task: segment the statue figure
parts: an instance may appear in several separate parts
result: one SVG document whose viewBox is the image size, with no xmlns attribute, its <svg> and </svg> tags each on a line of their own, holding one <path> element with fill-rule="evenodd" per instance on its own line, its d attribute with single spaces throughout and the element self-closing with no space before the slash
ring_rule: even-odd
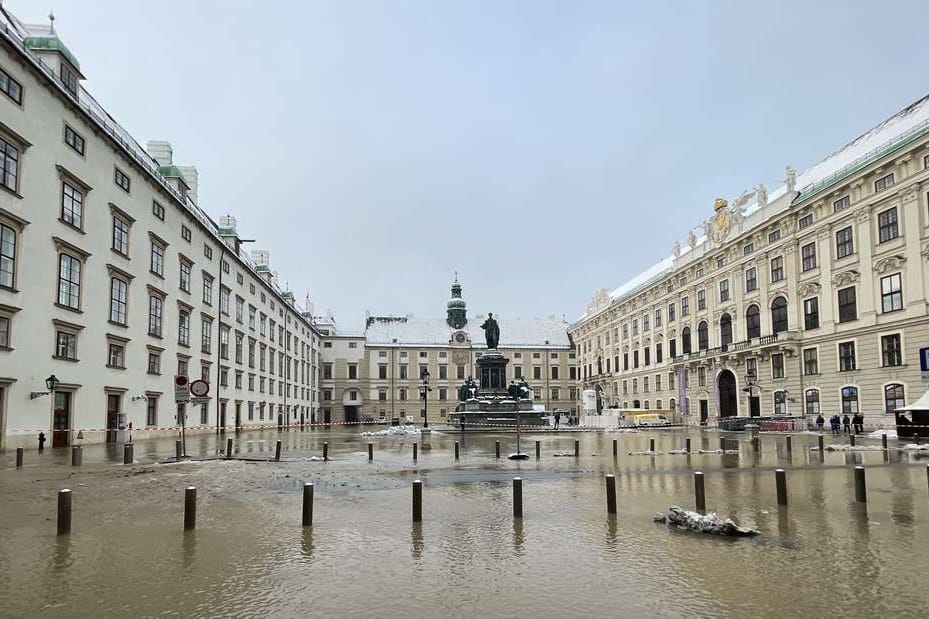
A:
<svg viewBox="0 0 929 619">
<path fill-rule="evenodd" d="M 500 331 L 497 321 L 493 318 L 493 314 L 489 311 L 488 317 L 481 326 L 485 333 L 486 344 L 488 349 L 497 349 L 500 336 Z"/>
<path fill-rule="evenodd" d="M 688 245 L 692 250 L 696 248 L 697 242 L 697 240 L 693 230 L 690 230 L 688 236 Z"/>
<path fill-rule="evenodd" d="M 767 190 L 764 184 L 760 183 L 756 190 L 757 196 L 757 201 L 759 208 L 763 208 L 767 206 L 768 198 Z"/>
<path fill-rule="evenodd" d="M 473 379 L 473 378 L 469 376 L 466 383 L 466 387 L 469 395 L 469 399 L 475 397 L 478 389 L 477 383 Z"/>
<path fill-rule="evenodd" d="M 796 172 L 789 164 L 786 168 L 786 175 L 785 182 L 788 193 L 792 193 L 796 191 Z"/>
<path fill-rule="evenodd" d="M 517 394 L 518 398 L 529 398 L 531 390 L 528 384 L 524 378 L 520 378 L 516 385 L 517 389 Z"/>
<path fill-rule="evenodd" d="M 463 383 L 458 389 L 458 398 L 459 402 L 463 402 L 468 400 L 469 396 L 468 385 L 467 383 Z"/>
<path fill-rule="evenodd" d="M 672 250 L 672 254 L 674 258 L 678 258 L 679 257 L 681 252 L 681 248 L 679 243 L 676 239 L 675 241 Z"/>
</svg>

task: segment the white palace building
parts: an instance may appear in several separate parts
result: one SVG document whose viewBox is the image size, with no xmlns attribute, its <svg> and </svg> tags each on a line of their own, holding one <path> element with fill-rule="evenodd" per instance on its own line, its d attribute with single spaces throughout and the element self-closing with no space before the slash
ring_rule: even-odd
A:
<svg viewBox="0 0 929 619">
<path fill-rule="evenodd" d="M 89 442 L 122 441 L 131 428 L 139 438 L 168 430 L 178 423 L 178 412 L 186 412 L 186 425 L 232 427 L 310 420 L 316 413 L 320 336 L 309 318 L 296 306 L 293 295 L 279 286 L 264 251 L 243 252 L 233 217 L 213 221 L 197 204 L 197 169 L 173 164 L 171 144 L 151 141 L 145 150 L 83 89 L 81 66 L 51 26 L 24 25 L 0 6 L 0 364 L 0 449 L 35 445 L 39 432 L 45 432 L 49 446 L 65 446 L 79 439 Z M 174 375 L 209 381 L 210 391 L 203 403 L 175 406 Z"/>
<path fill-rule="evenodd" d="M 616 289 L 597 291 L 584 316 L 569 329 L 577 349 L 583 388 L 599 391 L 604 406 L 675 410 L 690 424 L 712 424 L 731 416 L 825 416 L 862 413 L 868 426 L 893 426 L 895 409 L 915 400 L 925 391 L 920 374 L 918 350 L 929 345 L 929 263 L 929 100 L 929 96 L 912 104 L 801 174 L 788 167 L 784 184 L 769 193 L 762 184 L 732 200 L 717 200 L 709 218 L 659 263 Z"/>
</svg>

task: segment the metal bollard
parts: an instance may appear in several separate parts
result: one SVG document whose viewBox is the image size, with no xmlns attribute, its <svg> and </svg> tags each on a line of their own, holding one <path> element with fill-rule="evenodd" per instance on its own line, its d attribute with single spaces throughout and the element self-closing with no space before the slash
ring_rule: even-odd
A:
<svg viewBox="0 0 929 619">
<path fill-rule="evenodd" d="M 369 461 L 373 461 L 373 443 L 369 442 L 367 445 L 368 453 L 368 459 Z"/>
<path fill-rule="evenodd" d="M 615 476 L 611 474 L 605 475 L 607 504 L 607 510 L 608 514 L 616 514 L 617 512 Z"/>
<path fill-rule="evenodd" d="M 691 453 L 691 437 L 690 439 L 689 437 L 685 439 L 685 450 L 687 454 Z"/>
<path fill-rule="evenodd" d="M 651 437 L 649 445 L 649 450 L 650 452 L 654 452 L 655 450 L 655 439 Z"/>
<path fill-rule="evenodd" d="M 723 451 L 727 450 L 726 449 L 726 440 L 724 437 L 720 437 L 719 442 L 719 449 Z"/>
<path fill-rule="evenodd" d="M 302 519 L 302 525 L 305 527 L 312 526 L 313 514 L 314 484 L 309 482 L 304 483 L 303 490 Z"/>
<path fill-rule="evenodd" d="M 22 468 L 23 466 L 24 452 L 24 447 L 17 447 L 16 452 L 15 461 L 15 465 L 17 469 Z"/>
<path fill-rule="evenodd" d="M 694 473 L 694 485 L 696 509 L 699 512 L 704 513 L 706 510 L 705 495 L 704 476 L 702 472 L 698 471 Z"/>
<path fill-rule="evenodd" d="M 854 446 L 856 445 L 856 441 L 855 434 L 853 433 L 849 435 L 850 441 L 850 446 Z"/>
<path fill-rule="evenodd" d="M 413 444 L 413 461 L 416 461 L 418 458 L 418 445 L 415 441 Z"/>
<path fill-rule="evenodd" d="M 855 495 L 857 502 L 867 503 L 867 499 L 865 475 L 865 470 L 863 466 L 856 466 L 854 469 Z"/>
<path fill-rule="evenodd" d="M 412 505 L 412 518 L 413 522 L 422 522 L 422 480 L 413 480 Z"/>
<path fill-rule="evenodd" d="M 281 461 L 282 441 L 277 439 L 276 444 L 275 455 L 275 459 L 276 463 Z"/>
<path fill-rule="evenodd" d="M 888 441 L 886 433 L 885 433 L 883 434 L 882 435 L 882 449 L 886 450 L 888 447 Z"/>
<path fill-rule="evenodd" d="M 579 457 L 579 440 L 575 440 L 574 443 L 574 457 L 577 458 Z"/>
<path fill-rule="evenodd" d="M 227 459 L 232 458 L 233 454 L 233 438 L 227 438 L 226 449 L 226 455 Z"/>
<path fill-rule="evenodd" d="M 132 443 L 128 443 L 124 445 L 124 465 L 128 465 L 133 463 L 134 459 L 134 447 Z"/>
<path fill-rule="evenodd" d="M 454 457 L 457 462 L 460 458 L 460 445 L 458 441 L 455 441 L 454 446 Z"/>
<path fill-rule="evenodd" d="M 786 506 L 788 503 L 787 492 L 786 473 L 784 469 L 775 469 L 776 488 L 777 500 L 778 505 Z"/>
<path fill-rule="evenodd" d="M 495 444 L 495 456 L 498 460 L 500 457 L 500 441 L 496 441 Z"/>
<path fill-rule="evenodd" d="M 184 530 L 193 530 L 196 526 L 196 511 L 197 503 L 196 498 L 197 492 L 195 487 L 191 486 L 186 488 L 185 492 L 184 515 Z"/>
<path fill-rule="evenodd" d="M 72 446 L 72 466 L 82 466 L 82 446 Z"/>
<path fill-rule="evenodd" d="M 613 439 L 612 444 L 612 454 L 615 459 L 618 455 L 618 441 L 617 439 Z"/>
<path fill-rule="evenodd" d="M 519 476 L 513 479 L 513 514 L 514 518 L 523 518 L 522 486 L 522 480 Z"/>
<path fill-rule="evenodd" d="M 176 446 L 175 444 L 176 450 L 176 459 L 179 460 L 182 458 L 182 444 L 181 440 L 176 440 Z"/>
<path fill-rule="evenodd" d="M 541 444 L 539 440 L 535 441 L 535 456 L 537 460 L 540 459 L 541 451 Z"/>
<path fill-rule="evenodd" d="M 323 445 L 323 459 L 324 461 L 328 461 L 328 442 L 324 442 Z"/>
<path fill-rule="evenodd" d="M 69 489 L 63 489 L 58 492 L 57 517 L 57 535 L 66 535 L 71 532 L 72 512 L 72 491 Z"/>
<path fill-rule="evenodd" d="M 788 435 L 786 438 L 786 450 L 789 456 L 792 452 L 792 437 Z"/>
<path fill-rule="evenodd" d="M 818 444 L 819 450 L 821 454 L 824 452 L 824 438 L 821 434 L 818 438 Z"/>
</svg>

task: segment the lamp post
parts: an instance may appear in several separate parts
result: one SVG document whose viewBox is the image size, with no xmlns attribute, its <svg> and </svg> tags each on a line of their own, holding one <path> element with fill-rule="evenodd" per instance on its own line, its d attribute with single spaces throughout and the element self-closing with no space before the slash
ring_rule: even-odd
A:
<svg viewBox="0 0 929 619">
<path fill-rule="evenodd" d="M 761 388 L 756 382 L 757 375 L 753 373 L 746 373 L 745 378 L 746 387 L 742 390 L 748 392 L 749 396 L 749 415 L 752 416 L 753 410 L 752 412 L 753 390 L 755 388 Z"/>
<path fill-rule="evenodd" d="M 54 418 L 55 406 L 55 391 L 60 382 L 54 374 L 52 374 L 44 381 L 49 392 L 51 402 L 50 406 L 51 412 L 51 420 L 53 441 L 52 446 L 55 447 L 55 422 Z"/>
<path fill-rule="evenodd" d="M 429 372 L 427 368 L 424 368 L 421 375 L 420 395 L 422 399 L 423 403 L 422 415 L 423 419 L 423 428 L 427 430 L 429 426 L 428 421 L 428 392 L 432 390 L 429 384 Z"/>
</svg>

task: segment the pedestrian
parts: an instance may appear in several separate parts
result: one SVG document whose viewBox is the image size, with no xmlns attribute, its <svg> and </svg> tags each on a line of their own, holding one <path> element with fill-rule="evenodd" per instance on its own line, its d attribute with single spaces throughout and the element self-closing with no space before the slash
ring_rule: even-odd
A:
<svg viewBox="0 0 929 619">
<path fill-rule="evenodd" d="M 560 414 L 559 412 L 555 412 L 554 415 L 554 429 L 556 429 L 557 430 L 559 426 Z"/>
<path fill-rule="evenodd" d="M 856 413 L 853 418 L 853 427 L 855 434 L 863 434 L 863 414 L 859 413 Z"/>
<path fill-rule="evenodd" d="M 819 414 L 816 420 L 816 425 L 820 433 L 822 433 L 825 421 L 822 415 L 820 414 Z"/>
<path fill-rule="evenodd" d="M 845 434 L 851 434 L 851 423 L 850 418 L 847 414 L 843 414 L 842 420 L 843 430 Z"/>
<path fill-rule="evenodd" d="M 838 435 L 840 432 L 840 428 L 841 422 L 839 416 L 836 414 L 831 417 L 830 422 L 833 435 Z"/>
</svg>

